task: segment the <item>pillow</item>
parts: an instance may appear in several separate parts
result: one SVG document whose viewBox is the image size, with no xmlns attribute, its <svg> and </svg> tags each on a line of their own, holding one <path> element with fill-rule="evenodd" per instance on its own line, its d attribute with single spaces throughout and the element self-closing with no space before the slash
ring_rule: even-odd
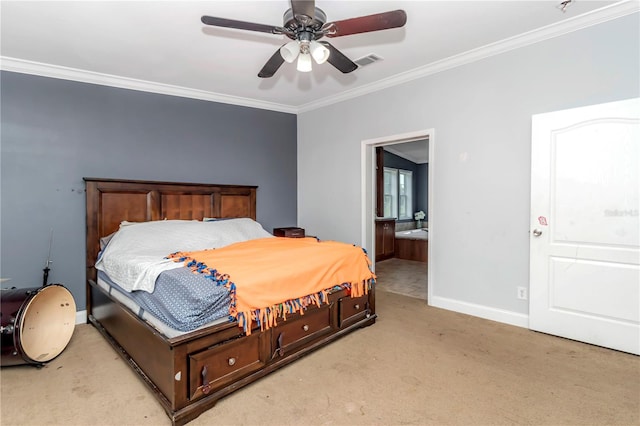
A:
<svg viewBox="0 0 640 426">
<path fill-rule="evenodd" d="M 101 251 L 104 250 L 104 249 L 112 238 L 114 236 L 115 232 L 112 233 L 104 237 L 100 238 L 99 242 Z M 143 222 L 136 222 L 126 221 L 127 220 L 120 222 L 119 228 L 121 228 L 125 226 L 136 225 L 134 224 L 145 223 Z"/>
</svg>

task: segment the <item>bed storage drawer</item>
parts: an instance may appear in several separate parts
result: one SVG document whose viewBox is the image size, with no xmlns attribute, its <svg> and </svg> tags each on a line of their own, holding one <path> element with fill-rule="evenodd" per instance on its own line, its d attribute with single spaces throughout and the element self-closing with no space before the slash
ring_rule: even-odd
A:
<svg viewBox="0 0 640 426">
<path fill-rule="evenodd" d="M 189 355 L 190 387 L 190 399 L 198 398 L 230 383 L 240 378 L 260 369 L 265 365 L 269 351 L 268 333 L 257 333 L 218 345 L 197 353 Z"/>
<path fill-rule="evenodd" d="M 290 318 L 285 321 L 280 321 L 278 326 L 272 329 L 272 346 L 274 349 L 274 358 L 283 356 L 322 336 L 328 334 L 332 331 L 331 310 L 331 305 L 326 305 L 317 309 L 311 310 L 296 318 Z"/>
<path fill-rule="evenodd" d="M 348 296 L 343 297 L 338 300 L 338 327 L 341 328 L 366 317 L 370 314 L 369 295 L 363 295 L 363 296 L 352 298 Z"/>
</svg>

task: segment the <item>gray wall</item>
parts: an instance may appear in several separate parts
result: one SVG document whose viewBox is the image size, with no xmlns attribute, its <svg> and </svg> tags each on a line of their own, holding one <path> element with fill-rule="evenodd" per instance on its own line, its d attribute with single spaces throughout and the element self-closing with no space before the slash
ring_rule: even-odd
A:
<svg viewBox="0 0 640 426">
<path fill-rule="evenodd" d="M 434 157 L 430 158 L 432 202 L 430 261 L 432 304 L 526 325 L 528 302 L 516 298 L 518 286 L 529 287 L 529 223 L 530 209 L 531 115 L 640 96 L 639 19 L 638 13 L 617 19 L 353 99 L 298 115 L 298 222 L 312 234 L 324 238 L 364 244 L 371 253 L 372 227 L 363 225 L 368 219 L 362 215 L 362 202 L 367 192 L 362 183 L 362 142 L 430 129 L 435 129 Z M 314 131 L 318 122 L 331 124 L 319 132 Z"/>
<path fill-rule="evenodd" d="M 61 282 L 73 293 L 79 310 L 85 309 L 85 202 L 83 176 L 171 181 L 258 185 L 257 218 L 269 232 L 274 226 L 296 226 L 296 115 L 40 77 L 7 72 L 1 72 L 1 240 L 0 277 L 12 279 L 1 286 L 31 287 L 41 285 L 43 269 L 48 250 L 50 230 L 54 229 L 50 282 Z"/>
</svg>

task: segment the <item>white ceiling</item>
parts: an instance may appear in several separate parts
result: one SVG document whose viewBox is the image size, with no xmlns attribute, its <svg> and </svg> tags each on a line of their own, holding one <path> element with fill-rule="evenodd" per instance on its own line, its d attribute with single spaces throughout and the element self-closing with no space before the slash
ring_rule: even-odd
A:
<svg viewBox="0 0 640 426">
<path fill-rule="evenodd" d="M 407 25 L 402 28 L 329 39 L 333 45 L 353 60 L 373 53 L 385 59 L 344 75 L 327 63 L 315 66 L 311 73 L 296 72 L 294 64 L 285 63 L 271 79 L 260 79 L 257 74 L 267 60 L 287 39 L 279 35 L 205 26 L 199 21 L 202 14 L 272 25 L 282 25 L 282 14 L 290 6 L 288 0 L 256 1 L 10 1 L 1 0 L 1 69 L 217 101 L 295 113 L 364 93 L 570 31 L 637 10 L 638 2 L 575 0 L 564 13 L 558 7 L 561 1 L 353 1 L 319 0 L 315 4 L 326 12 L 328 22 L 402 8 L 408 15 Z"/>
<path fill-rule="evenodd" d="M 384 150 L 392 153 L 417 164 L 421 164 L 428 163 L 429 157 L 428 140 L 424 139 L 415 141 L 392 144 L 383 146 Z"/>
</svg>

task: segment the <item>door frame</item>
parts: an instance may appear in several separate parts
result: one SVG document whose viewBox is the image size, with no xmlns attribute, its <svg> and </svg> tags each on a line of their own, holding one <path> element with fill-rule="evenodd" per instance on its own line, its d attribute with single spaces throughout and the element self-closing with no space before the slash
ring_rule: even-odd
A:
<svg viewBox="0 0 640 426">
<path fill-rule="evenodd" d="M 427 212 L 429 231 L 429 251 L 427 259 L 427 303 L 430 304 L 434 286 L 432 261 L 433 255 L 433 241 L 434 211 L 433 207 L 434 191 L 434 179 L 435 171 L 433 166 L 435 158 L 435 128 L 430 128 L 416 131 L 364 140 L 361 143 L 361 232 L 361 246 L 370 248 L 370 253 L 375 253 L 375 203 L 376 191 L 375 184 L 376 180 L 375 167 L 375 147 L 411 142 L 424 139 L 428 139 L 429 160 L 428 165 L 428 207 Z M 372 260 L 375 272 L 375 255 Z"/>
</svg>

